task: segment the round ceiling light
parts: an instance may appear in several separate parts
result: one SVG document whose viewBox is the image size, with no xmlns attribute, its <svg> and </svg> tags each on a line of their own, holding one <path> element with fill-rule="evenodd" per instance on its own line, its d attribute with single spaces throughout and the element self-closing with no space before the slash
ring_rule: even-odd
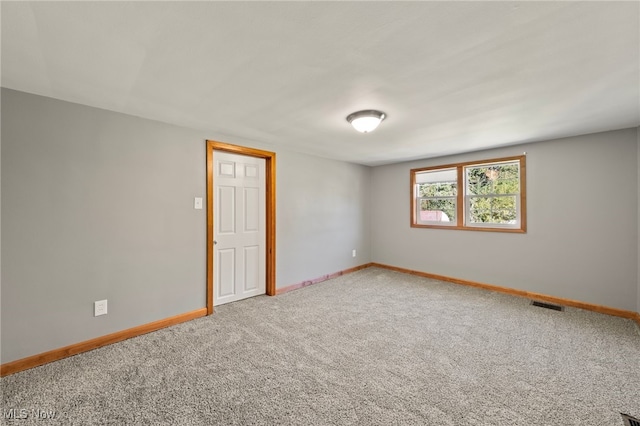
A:
<svg viewBox="0 0 640 426">
<path fill-rule="evenodd" d="M 363 133 L 367 133 L 372 131 L 376 129 L 382 120 L 386 119 L 386 114 L 380 111 L 374 110 L 364 110 L 362 111 L 355 112 L 346 117 L 346 119 L 354 128 L 356 130 Z"/>
</svg>

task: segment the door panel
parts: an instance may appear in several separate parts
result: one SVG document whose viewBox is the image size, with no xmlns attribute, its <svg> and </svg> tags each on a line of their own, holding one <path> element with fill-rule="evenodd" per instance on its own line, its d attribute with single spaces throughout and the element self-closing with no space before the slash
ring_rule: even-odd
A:
<svg viewBox="0 0 640 426">
<path fill-rule="evenodd" d="M 260 218 L 259 211 L 259 192 L 258 188 L 244 188 L 244 227 L 245 232 L 259 232 L 259 222 Z"/>
<path fill-rule="evenodd" d="M 245 285 L 244 292 L 258 290 L 260 285 L 259 280 L 259 274 L 258 272 L 260 267 L 259 256 L 260 251 L 258 246 L 244 247 L 244 263 L 245 261 L 244 270 Z"/>
<path fill-rule="evenodd" d="M 236 188 L 231 186 L 220 186 L 217 191 L 218 195 L 216 201 L 219 207 L 217 214 L 218 220 L 218 235 L 227 234 L 235 234 L 235 223 L 236 215 L 235 211 L 236 205 L 235 198 Z"/>
<path fill-rule="evenodd" d="M 236 286 L 235 265 L 236 261 L 235 250 L 234 248 L 228 248 L 226 249 L 218 250 L 217 261 L 217 282 L 219 283 L 217 295 L 216 299 L 223 299 L 226 297 L 231 297 L 236 294 Z"/>
<path fill-rule="evenodd" d="M 266 202 L 265 159 L 252 157 L 214 150 L 215 171 L 214 182 L 214 250 L 213 260 L 214 276 L 214 306 L 266 293 Z"/>
</svg>

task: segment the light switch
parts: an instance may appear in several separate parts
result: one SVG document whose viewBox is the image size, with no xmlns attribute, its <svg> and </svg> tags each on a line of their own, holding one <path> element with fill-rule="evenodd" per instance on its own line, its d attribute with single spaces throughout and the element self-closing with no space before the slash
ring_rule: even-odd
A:
<svg viewBox="0 0 640 426">
<path fill-rule="evenodd" d="M 203 198 L 199 197 L 195 197 L 194 202 L 194 209 L 202 209 L 203 207 Z"/>
</svg>

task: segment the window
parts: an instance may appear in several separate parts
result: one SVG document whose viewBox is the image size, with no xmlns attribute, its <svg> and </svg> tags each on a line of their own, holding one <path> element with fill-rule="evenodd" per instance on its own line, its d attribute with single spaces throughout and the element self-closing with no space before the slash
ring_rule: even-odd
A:
<svg viewBox="0 0 640 426">
<path fill-rule="evenodd" d="M 526 232 L 525 156 L 513 157 L 416 169 L 411 169 L 411 226 L 450 229 L 514 232 Z"/>
<path fill-rule="evenodd" d="M 446 226 L 455 226 L 457 222 L 457 172 L 455 168 L 448 168 L 419 173 L 415 175 L 416 189 L 416 222 L 420 224 L 436 224 Z"/>
</svg>

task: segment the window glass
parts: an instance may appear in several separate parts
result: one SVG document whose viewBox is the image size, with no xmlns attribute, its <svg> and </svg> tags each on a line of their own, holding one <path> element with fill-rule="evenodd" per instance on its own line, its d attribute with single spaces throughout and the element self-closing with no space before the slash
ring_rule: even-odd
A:
<svg viewBox="0 0 640 426">
<path fill-rule="evenodd" d="M 518 225 L 518 194 L 520 193 L 519 162 L 507 162 L 507 163 L 475 165 L 464 167 L 466 180 L 466 225 L 486 224 L 503 225 Z"/>
<path fill-rule="evenodd" d="M 438 222 L 455 225 L 456 221 L 457 197 L 457 173 L 456 169 L 447 169 L 443 170 L 425 171 L 416 176 L 417 183 L 416 187 L 418 203 L 416 203 L 417 209 L 416 218 L 419 223 Z"/>
</svg>

